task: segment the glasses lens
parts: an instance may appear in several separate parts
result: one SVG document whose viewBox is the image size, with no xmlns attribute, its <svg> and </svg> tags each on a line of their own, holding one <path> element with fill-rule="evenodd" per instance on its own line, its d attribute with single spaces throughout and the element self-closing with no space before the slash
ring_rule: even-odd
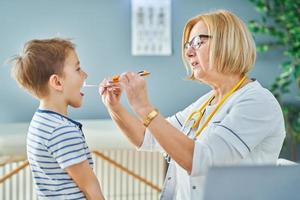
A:
<svg viewBox="0 0 300 200">
<path fill-rule="evenodd" d="M 187 50 L 190 46 L 189 42 L 186 42 L 184 45 L 184 49 Z"/>
<path fill-rule="evenodd" d="M 192 39 L 191 44 L 191 45 L 194 49 L 198 49 L 201 45 L 201 41 L 200 36 L 196 36 Z"/>
<path fill-rule="evenodd" d="M 186 42 L 184 45 L 184 49 L 186 49 L 186 50 L 190 48 L 191 47 L 193 47 L 195 49 L 199 49 L 202 43 L 201 36 L 203 40 L 203 37 L 208 38 L 210 38 L 210 36 L 206 35 L 198 35 L 194 37 L 193 37 L 191 41 L 190 42 Z"/>
</svg>

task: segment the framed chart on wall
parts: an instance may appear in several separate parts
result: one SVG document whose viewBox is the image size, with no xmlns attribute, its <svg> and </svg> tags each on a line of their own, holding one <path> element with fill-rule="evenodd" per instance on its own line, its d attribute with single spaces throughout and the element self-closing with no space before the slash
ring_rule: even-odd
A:
<svg viewBox="0 0 300 200">
<path fill-rule="evenodd" d="M 131 22 L 131 43 L 132 55 L 137 56 L 143 55 L 156 56 L 166 56 L 171 55 L 172 51 L 171 34 L 171 0 L 131 0 L 132 4 L 131 7 L 132 11 Z"/>
</svg>

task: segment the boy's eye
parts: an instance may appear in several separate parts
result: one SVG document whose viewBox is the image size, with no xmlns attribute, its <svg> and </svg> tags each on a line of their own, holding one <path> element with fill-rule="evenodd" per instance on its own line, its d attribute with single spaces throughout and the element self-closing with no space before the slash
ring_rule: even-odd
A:
<svg viewBox="0 0 300 200">
<path fill-rule="evenodd" d="M 77 68 L 76 72 L 77 71 L 80 71 L 81 69 L 82 68 Z"/>
</svg>

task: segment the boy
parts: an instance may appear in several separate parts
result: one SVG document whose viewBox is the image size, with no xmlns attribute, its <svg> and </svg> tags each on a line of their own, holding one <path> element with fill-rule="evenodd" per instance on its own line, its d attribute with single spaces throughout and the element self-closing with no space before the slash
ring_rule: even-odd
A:
<svg viewBox="0 0 300 200">
<path fill-rule="evenodd" d="M 68 40 L 57 38 L 52 39 L 38 40 L 31 40 L 25 45 L 22 56 L 19 56 L 14 59 L 15 63 L 13 70 L 14 77 L 20 85 L 40 101 L 39 107 L 35 113 L 30 124 L 27 137 L 27 154 L 37 193 L 39 199 L 100 199 L 104 199 L 101 190 L 100 185 L 93 171 L 93 162 L 83 134 L 81 124 L 67 117 L 68 113 L 67 110 L 69 105 L 76 108 L 81 106 L 84 94 L 80 91 L 87 75 L 80 67 L 80 63 L 75 50 L 75 45 Z"/>
</svg>

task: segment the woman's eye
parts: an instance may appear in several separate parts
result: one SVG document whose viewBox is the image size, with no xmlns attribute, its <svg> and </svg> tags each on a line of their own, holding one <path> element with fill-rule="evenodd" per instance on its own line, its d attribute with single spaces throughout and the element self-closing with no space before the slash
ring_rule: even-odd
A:
<svg viewBox="0 0 300 200">
<path fill-rule="evenodd" d="M 198 46 L 202 44 L 202 41 L 198 40 L 200 41 L 195 41 L 194 44 L 194 46 Z"/>
<path fill-rule="evenodd" d="M 202 42 L 201 41 L 197 41 L 194 46 L 198 48 L 201 46 Z"/>
</svg>

